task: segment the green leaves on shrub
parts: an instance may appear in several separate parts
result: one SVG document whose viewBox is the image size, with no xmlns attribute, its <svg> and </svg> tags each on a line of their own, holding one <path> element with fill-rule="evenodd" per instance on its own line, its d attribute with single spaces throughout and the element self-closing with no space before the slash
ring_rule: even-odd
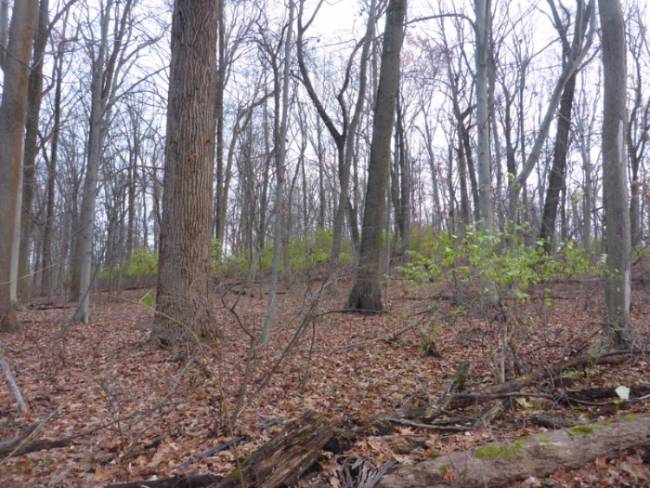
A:
<svg viewBox="0 0 650 488">
<path fill-rule="evenodd" d="M 531 286 L 554 280 L 571 278 L 602 273 L 602 266 L 594 263 L 585 252 L 572 242 L 565 243 L 557 255 L 551 256 L 544 253 L 542 242 L 537 242 L 532 246 L 525 243 L 520 236 L 524 234 L 521 228 L 513 228 L 510 233 L 497 232 L 489 233 L 469 227 L 464 236 L 442 233 L 434 235 L 430 232 L 412 239 L 413 248 L 409 253 L 409 263 L 399 269 L 407 282 L 416 285 L 453 282 L 457 284 L 468 286 L 483 279 L 495 283 L 500 297 L 524 302 L 528 297 L 527 292 Z"/>
</svg>

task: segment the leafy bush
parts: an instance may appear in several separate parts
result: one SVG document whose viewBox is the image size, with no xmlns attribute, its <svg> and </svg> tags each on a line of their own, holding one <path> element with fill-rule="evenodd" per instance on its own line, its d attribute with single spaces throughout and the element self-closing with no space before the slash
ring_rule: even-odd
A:
<svg viewBox="0 0 650 488">
<path fill-rule="evenodd" d="M 98 278 L 105 281 L 115 280 L 119 278 L 125 278 L 129 279 L 156 276 L 158 272 L 158 254 L 147 249 L 140 249 L 133 253 L 125 264 L 119 267 L 109 268 L 104 269 L 99 273 Z"/>
<path fill-rule="evenodd" d="M 158 272 L 158 254 L 147 249 L 140 249 L 132 254 L 122 271 L 125 278 L 134 278 L 148 276 L 155 276 Z"/>
<path fill-rule="evenodd" d="M 289 264 L 290 272 L 295 273 L 306 272 L 329 262 L 331 257 L 331 251 L 333 240 L 333 231 L 321 229 L 312 235 L 289 240 Z M 246 274 L 250 266 L 248 258 L 245 254 L 227 256 L 219 260 L 219 243 L 215 241 L 213 248 L 214 269 L 217 274 Z M 264 248 L 254 264 L 263 273 L 271 273 L 274 248 L 273 244 Z M 343 240 L 339 263 L 346 264 L 352 262 L 352 246 L 350 240 Z M 281 260 L 281 271 L 284 271 L 283 266 L 283 260 Z"/>
<path fill-rule="evenodd" d="M 566 279 L 602 271 L 591 260 L 588 255 L 572 242 L 565 243 L 557 255 L 549 256 L 544 253 L 541 240 L 533 246 L 525 244 L 522 239 L 517 237 L 524 234 L 519 227 L 506 234 L 501 232 L 488 233 L 468 227 L 464 236 L 445 233 L 434 234 L 429 231 L 423 235 L 411 240 L 411 246 L 409 263 L 400 269 L 404 278 L 412 284 L 424 284 L 439 283 L 445 286 L 450 280 L 466 289 L 483 280 L 494 284 L 500 297 L 508 299 L 524 300 L 528 298 L 527 291 L 533 285 L 557 279 Z"/>
</svg>

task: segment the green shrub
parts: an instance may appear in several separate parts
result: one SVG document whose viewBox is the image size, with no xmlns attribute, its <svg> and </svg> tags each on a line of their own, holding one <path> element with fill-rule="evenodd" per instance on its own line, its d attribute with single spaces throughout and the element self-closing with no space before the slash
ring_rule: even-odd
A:
<svg viewBox="0 0 650 488">
<path fill-rule="evenodd" d="M 125 264 L 119 267 L 110 268 L 106 268 L 100 271 L 98 275 L 99 280 L 107 281 L 126 278 L 129 279 L 156 276 L 158 272 L 158 254 L 146 249 L 141 249 L 134 252 Z"/>
<path fill-rule="evenodd" d="M 545 255 L 541 240 L 532 246 L 526 244 L 521 236 L 526 234 L 520 226 L 516 226 L 507 233 L 497 232 L 487 233 L 468 226 L 464 236 L 442 233 L 434 234 L 429 231 L 411 241 L 408 264 L 399 269 L 407 282 L 419 285 L 437 283 L 444 286 L 451 280 L 458 286 L 468 288 L 482 280 L 494 283 L 500 297 L 515 299 L 520 301 L 528 299 L 527 290 L 533 285 L 557 279 L 574 278 L 578 276 L 602 272 L 602 268 L 593 263 L 587 254 L 574 243 L 564 243 L 556 256 Z"/>
<path fill-rule="evenodd" d="M 331 257 L 331 251 L 333 240 L 333 233 L 329 230 L 319 230 L 314 234 L 309 236 L 296 238 L 289 241 L 289 264 L 290 272 L 295 273 L 306 272 L 329 262 Z M 214 257 L 218 256 L 219 244 L 215 242 L 212 248 L 218 251 L 213 251 L 214 269 L 217 274 L 246 274 L 249 268 L 249 260 L 245 253 L 222 257 L 221 261 Z M 269 245 L 263 249 L 256 259 L 254 266 L 263 273 L 270 273 L 272 268 L 274 245 Z M 339 263 L 346 264 L 352 262 L 352 246 L 350 240 L 343 240 Z M 281 272 L 284 265 L 283 259 L 281 259 Z"/>
</svg>

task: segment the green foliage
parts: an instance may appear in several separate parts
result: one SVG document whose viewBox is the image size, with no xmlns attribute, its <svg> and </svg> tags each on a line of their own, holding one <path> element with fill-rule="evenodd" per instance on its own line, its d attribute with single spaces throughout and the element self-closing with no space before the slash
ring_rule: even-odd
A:
<svg viewBox="0 0 650 488">
<path fill-rule="evenodd" d="M 127 278 L 134 278 L 148 276 L 155 276 L 158 272 L 158 254 L 150 251 L 147 249 L 142 249 L 133 253 L 126 264 L 123 268 L 123 276 Z"/>
<path fill-rule="evenodd" d="M 289 240 L 289 264 L 290 272 L 295 273 L 306 272 L 329 262 L 331 257 L 331 251 L 333 240 L 333 231 L 321 229 L 312 235 Z M 217 274 L 246 274 L 250 267 L 249 260 L 245 253 L 225 257 L 220 260 L 216 259 L 219 255 L 219 245 L 216 241 L 212 247 L 218 251 L 213 251 L 214 269 Z M 256 259 L 255 266 L 263 273 L 271 273 L 274 248 L 272 244 L 263 249 Z M 352 248 L 351 241 L 343 241 L 339 262 L 346 265 L 352 261 Z M 284 271 L 282 261 L 280 271 Z"/>
<path fill-rule="evenodd" d="M 436 283 L 444 286 L 451 281 L 457 286 L 468 288 L 482 280 L 494 283 L 501 298 L 525 301 L 528 297 L 527 291 L 530 287 L 541 283 L 559 279 L 567 279 L 602 271 L 591 260 L 587 254 L 572 242 L 565 243 L 557 255 L 551 256 L 544 253 L 542 242 L 538 241 L 533 245 L 527 245 L 521 236 L 526 235 L 521 226 L 515 226 L 508 233 L 498 232 L 488 233 L 468 227 L 464 236 L 445 233 L 433 234 L 430 230 L 411 239 L 410 260 L 400 271 L 407 282 L 414 285 L 419 285 Z"/>
<path fill-rule="evenodd" d="M 141 249 L 134 252 L 125 264 L 119 267 L 103 269 L 99 274 L 98 278 L 101 280 L 114 280 L 119 278 L 128 279 L 156 276 L 158 272 L 158 254 L 147 249 Z"/>
</svg>

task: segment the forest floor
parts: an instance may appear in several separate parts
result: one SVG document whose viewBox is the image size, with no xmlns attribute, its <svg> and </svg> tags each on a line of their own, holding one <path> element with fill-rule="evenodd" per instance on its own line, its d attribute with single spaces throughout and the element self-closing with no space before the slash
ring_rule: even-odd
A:
<svg viewBox="0 0 650 488">
<path fill-rule="evenodd" d="M 338 294 L 324 294 L 316 310 L 323 315 L 310 323 L 272 376 L 268 376 L 296 331 L 307 304 L 304 280 L 282 290 L 271 343 L 251 362 L 246 361 L 251 342 L 242 326 L 249 332 L 261 329 L 269 296 L 263 286 L 237 286 L 214 296 L 214 317 L 226 338 L 205 346 L 190 364 L 180 355 L 148 346 L 146 325 L 153 318 L 143 290 L 97 294 L 90 324 L 69 324 L 74 304 L 52 309 L 45 304 L 20 312 L 24 333 L 1 336 L 0 341 L 31 410 L 28 415 L 18 416 L 8 387 L 0 386 L 0 440 L 12 438 L 29 424 L 43 423 L 39 436 L 52 439 L 78 435 L 68 447 L 0 459 L 0 487 L 87 487 L 181 473 L 227 473 L 244 457 L 280 431 L 282 424 L 311 409 L 332 418 L 361 420 L 435 399 L 452 380 L 460 362 L 471 362 L 466 387 L 473 390 L 493 382 L 501 328 L 490 316 L 452 300 L 453 291 L 411 288 L 394 279 L 386 290 L 387 314 L 359 315 L 337 312 L 345 302 L 348 279 L 343 279 Z M 585 405 L 563 406 L 547 399 L 520 399 L 499 419 L 476 430 L 447 434 L 398 426 L 390 432 L 372 432 L 359 438 L 344 452 L 324 452 L 317 468 L 297 485 L 339 486 L 333 469 L 344 458 L 365 458 L 380 463 L 392 459 L 406 464 L 452 451 L 542 430 L 527 420 L 537 411 L 563 418 L 598 420 L 650 410 L 650 399 L 618 403 L 611 400 Z M 588 280 L 549 284 L 532 291 L 530 301 L 512 308 L 518 326 L 513 335 L 522 368 L 539 368 L 584 352 L 602 327 L 603 295 L 600 283 Z M 612 458 L 604 456 L 576 471 L 559 469 L 545 480 L 529 479 L 513 486 L 577 487 L 592 486 L 650 486 L 650 465 L 642 463 L 642 451 L 633 451 Z M 650 384 L 650 356 L 639 355 L 636 360 L 617 366 L 592 367 L 563 376 L 564 386 L 573 389 Z M 643 344 L 650 344 L 650 282 L 634 281 L 632 322 L 637 339 Z M 234 428 L 229 421 L 249 363 L 250 387 Z M 205 457 L 204 453 L 237 437 L 239 441 Z M 426 342 L 434 344 L 437 354 L 427 354 Z M 227 308 L 235 304 L 241 325 Z M 634 275 L 650 276 L 650 268 Z"/>
</svg>

